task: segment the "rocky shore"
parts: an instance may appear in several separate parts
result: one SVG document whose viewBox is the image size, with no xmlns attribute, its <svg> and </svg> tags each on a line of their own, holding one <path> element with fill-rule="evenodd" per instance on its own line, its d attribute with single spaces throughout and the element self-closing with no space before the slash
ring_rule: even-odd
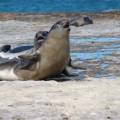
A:
<svg viewBox="0 0 120 120">
<path fill-rule="evenodd" d="M 110 42 L 88 42 L 76 45 L 72 44 L 71 47 L 71 51 L 77 51 L 85 53 L 89 51 L 91 53 L 95 51 L 102 50 L 106 50 L 106 47 L 111 47 L 110 50 L 116 49 L 116 51 L 112 51 L 112 54 L 108 55 L 101 59 L 87 60 L 79 61 L 86 70 L 81 73 L 78 77 L 74 77 L 66 78 L 63 76 L 60 78 L 54 79 L 50 79 L 47 81 L 36 81 L 32 80 L 28 81 L 0 81 L 0 120 L 120 120 L 120 88 L 119 90 L 120 82 L 120 60 L 119 62 L 120 54 L 120 40 L 119 42 L 120 34 L 120 12 L 114 12 L 112 13 L 80 14 L 16 14 L 0 13 L 0 45 L 7 44 L 11 44 L 13 47 L 19 44 L 33 44 L 33 39 L 36 32 L 40 30 L 49 30 L 51 26 L 57 21 L 63 18 L 71 18 L 79 16 L 79 20 L 82 21 L 82 16 L 87 15 L 91 16 L 94 21 L 94 24 L 83 27 L 71 27 L 71 31 L 70 36 L 71 39 L 75 38 L 102 38 L 113 37 L 118 38 L 118 41 Z M 95 77 L 96 73 L 103 74 L 107 75 L 109 73 L 115 75 L 110 77 L 103 76 Z M 109 67 L 99 67 L 104 64 L 109 64 Z"/>
</svg>

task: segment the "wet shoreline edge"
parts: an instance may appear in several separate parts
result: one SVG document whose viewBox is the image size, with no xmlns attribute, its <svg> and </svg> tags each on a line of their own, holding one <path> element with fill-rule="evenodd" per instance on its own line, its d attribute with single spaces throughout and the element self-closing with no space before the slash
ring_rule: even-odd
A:
<svg viewBox="0 0 120 120">
<path fill-rule="evenodd" d="M 10 19 L 14 20 L 27 21 L 37 21 L 41 19 L 42 22 L 43 18 L 45 20 L 49 18 L 50 21 L 54 19 L 51 18 L 55 17 L 53 18 L 55 19 L 60 18 L 66 18 L 77 17 L 81 17 L 85 15 L 90 16 L 96 19 L 108 18 L 113 19 L 111 18 L 118 19 L 120 18 L 120 12 L 118 11 L 116 12 L 110 12 L 94 13 L 4 13 L 0 12 L 0 20 L 12 20 Z"/>
</svg>

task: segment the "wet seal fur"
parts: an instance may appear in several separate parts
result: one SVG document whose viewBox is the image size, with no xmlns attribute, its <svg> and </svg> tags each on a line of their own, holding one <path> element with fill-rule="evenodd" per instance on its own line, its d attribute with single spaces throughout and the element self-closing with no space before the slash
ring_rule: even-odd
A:
<svg viewBox="0 0 120 120">
<path fill-rule="evenodd" d="M 8 80 L 31 80 L 29 79 L 37 80 L 46 78 L 52 75 L 58 74 L 59 73 L 64 70 L 64 69 L 68 63 L 70 56 L 69 36 L 70 29 L 69 26 L 69 21 L 67 20 L 62 20 L 53 25 L 50 31 L 46 40 L 42 45 L 35 53 L 31 54 L 27 54 L 19 56 L 19 58 L 12 59 L 2 63 L 0 63 L 0 79 L 3 80 L 3 79 Z"/>
</svg>

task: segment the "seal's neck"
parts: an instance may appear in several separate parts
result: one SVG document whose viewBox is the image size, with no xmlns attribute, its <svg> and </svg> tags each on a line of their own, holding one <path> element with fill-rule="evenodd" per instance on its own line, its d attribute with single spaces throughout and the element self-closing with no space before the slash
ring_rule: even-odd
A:
<svg viewBox="0 0 120 120">
<path fill-rule="evenodd" d="M 64 40 L 69 40 L 69 32 L 65 32 L 67 31 L 63 32 L 53 32 L 49 33 L 48 38 L 49 41 L 54 41 L 55 39 L 58 43 L 62 41 L 64 42 Z"/>
</svg>

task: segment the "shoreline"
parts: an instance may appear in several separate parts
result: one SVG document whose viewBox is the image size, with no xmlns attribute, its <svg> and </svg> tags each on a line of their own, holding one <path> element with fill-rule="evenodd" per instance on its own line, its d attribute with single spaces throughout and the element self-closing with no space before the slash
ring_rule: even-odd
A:
<svg viewBox="0 0 120 120">
<path fill-rule="evenodd" d="M 87 15 L 89 15 L 93 20 L 94 24 L 89 25 L 82 27 L 71 27 L 71 29 L 70 36 L 73 37 L 74 36 L 82 38 L 101 37 L 120 37 L 120 20 L 119 22 L 120 16 L 120 12 L 116 13 L 108 13 L 90 14 L 50 14 L 13 14 L 5 13 L 7 14 L 0 13 L 0 24 L 1 28 L 0 33 L 0 42 L 1 44 L 4 40 L 4 43 L 8 41 L 12 43 L 15 41 L 21 41 L 21 40 L 26 43 L 27 41 L 32 40 L 33 40 L 35 33 L 39 31 L 40 30 L 46 30 L 48 31 L 55 22 L 64 18 L 70 18 L 68 19 L 75 17 L 80 17 L 79 20 L 82 21 L 82 16 Z"/>
<path fill-rule="evenodd" d="M 120 17 L 120 12 L 118 11 L 116 12 L 104 12 L 98 13 L 100 12 L 96 13 L 98 12 L 94 13 L 4 13 L 0 12 L 0 20 L 12 20 L 10 19 L 14 20 L 27 21 L 31 20 L 30 21 L 36 20 L 34 21 L 36 21 L 40 19 L 48 19 L 48 17 L 50 21 L 52 17 L 57 18 L 61 17 L 64 18 L 77 17 L 75 16 L 80 17 L 81 17 L 85 15 L 91 16 L 92 17 L 96 19 L 96 18 L 100 19 L 101 18 L 110 18 L 119 19 Z"/>
</svg>

